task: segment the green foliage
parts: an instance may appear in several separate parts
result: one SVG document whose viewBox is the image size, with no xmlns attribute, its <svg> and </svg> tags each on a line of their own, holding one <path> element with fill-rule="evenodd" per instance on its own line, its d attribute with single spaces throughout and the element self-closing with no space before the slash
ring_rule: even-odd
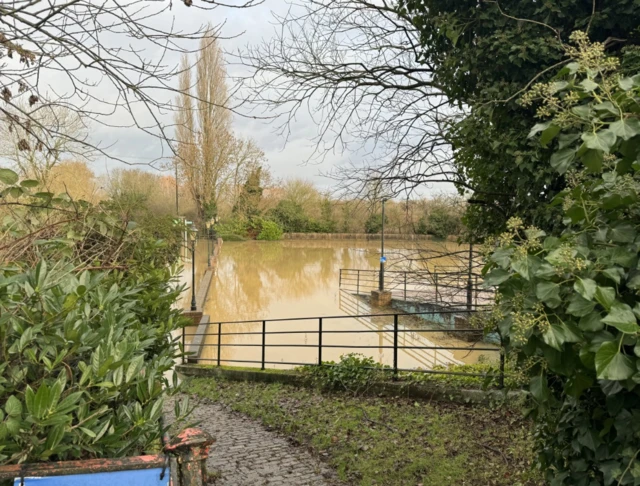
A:
<svg viewBox="0 0 640 486">
<path fill-rule="evenodd" d="M 640 73 L 630 77 L 619 75 L 617 59 L 606 57 L 602 44 L 589 44 L 584 33 L 574 33 L 572 38 L 578 46 L 567 49 L 571 60 L 550 83 L 538 85 L 522 100 L 526 106 L 541 98 L 537 113 L 546 120 L 530 131 L 551 148 L 550 166 L 566 177 L 567 187 L 555 197 L 552 204 L 562 212 L 564 229 L 559 236 L 549 236 L 538 228 L 525 226 L 520 219 L 511 219 L 507 231 L 497 241 L 497 248 L 489 254 L 485 278 L 499 287 L 500 301 L 494 316 L 509 351 L 516 353 L 522 366 L 529 370 L 531 394 L 537 419 L 540 461 L 552 485 L 640 485 L 640 327 L 639 266 L 640 186 Z"/>
<path fill-rule="evenodd" d="M 359 395 L 365 393 L 371 386 L 374 382 L 381 381 L 384 377 L 383 366 L 375 362 L 372 358 L 356 353 L 352 353 L 341 356 L 339 363 L 332 362 L 323 362 L 321 366 L 311 365 L 302 367 L 301 370 L 313 384 L 321 389 L 330 390 L 339 390 L 346 391 L 354 395 Z"/>
<path fill-rule="evenodd" d="M 4 183 L 2 211 L 11 203 L 11 212 L 6 212 L 1 225 L 6 244 L 0 272 L 0 464 L 98 457 L 119 457 L 157 450 L 162 432 L 159 421 L 164 394 L 175 386 L 165 376 L 179 354 L 178 342 L 169 334 L 182 325 L 180 313 L 174 306 L 182 289 L 176 285 L 175 246 L 171 240 L 181 229 L 167 221 L 153 229 L 150 220 L 139 226 L 123 221 L 107 209 L 47 194 L 30 192 L 31 186 L 4 169 L 0 173 L 0 180 Z"/>
<path fill-rule="evenodd" d="M 277 222 L 283 229 L 283 231 L 288 233 L 295 232 L 306 232 L 309 222 L 309 218 L 305 215 L 302 207 L 298 204 L 289 200 L 281 200 L 278 204 L 268 215 L 269 218 Z"/>
<path fill-rule="evenodd" d="M 583 0 L 558 0 L 551 2 L 532 2 L 513 0 L 494 2 L 479 2 L 475 0 L 403 0 L 399 7 L 400 13 L 409 17 L 419 31 L 423 47 L 421 58 L 434 72 L 433 82 L 443 91 L 450 102 L 465 108 L 465 117 L 446 134 L 455 149 L 455 165 L 462 179 L 474 187 L 473 201 L 466 214 L 466 222 L 478 236 L 497 234 L 505 229 L 506 220 L 517 215 L 527 224 L 534 224 L 544 230 L 553 231 L 562 228 L 561 208 L 551 210 L 546 206 L 565 186 L 564 177 L 553 170 L 549 162 L 553 150 L 548 146 L 534 143 L 526 137 L 534 121 L 534 110 L 517 102 L 520 93 L 527 88 L 532 80 L 547 81 L 555 72 L 554 66 L 565 61 L 563 45 L 574 30 L 589 27 L 589 34 L 595 41 L 607 41 L 610 53 L 622 59 L 624 66 L 638 66 L 637 50 L 621 48 L 638 43 L 637 19 L 640 15 L 640 4 L 634 0 L 620 0 L 595 3 L 595 16 L 592 11 L 594 3 Z"/>
<path fill-rule="evenodd" d="M 458 214 L 455 214 L 451 209 L 444 206 L 435 206 L 429 213 L 426 219 L 426 233 L 443 239 L 450 235 L 458 235 L 462 229 L 462 222 Z"/>
<path fill-rule="evenodd" d="M 366 219 L 364 227 L 365 233 L 370 234 L 380 233 L 382 229 L 382 215 L 378 213 L 373 213 Z M 385 214 L 385 224 L 388 224 L 388 218 Z"/>
<path fill-rule="evenodd" d="M 247 238 L 248 231 L 247 220 L 240 218 L 232 218 L 232 219 L 216 224 L 215 227 L 216 234 L 224 240 L 229 241 L 242 241 Z"/>
<path fill-rule="evenodd" d="M 276 222 L 267 220 L 262 222 L 261 228 L 260 232 L 257 237 L 258 240 L 268 240 L 272 241 L 281 239 L 283 234 L 283 230 Z"/>
<path fill-rule="evenodd" d="M 259 205 L 262 198 L 263 188 L 261 187 L 262 171 L 262 167 L 257 167 L 251 171 L 243 187 L 237 203 L 233 209 L 233 214 L 245 219 L 250 219 L 259 215 Z"/>
</svg>

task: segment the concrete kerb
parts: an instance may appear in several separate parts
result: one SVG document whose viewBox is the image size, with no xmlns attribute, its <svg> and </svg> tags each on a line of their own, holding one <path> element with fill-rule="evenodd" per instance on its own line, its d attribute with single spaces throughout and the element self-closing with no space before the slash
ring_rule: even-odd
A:
<svg viewBox="0 0 640 486">
<path fill-rule="evenodd" d="M 196 363 L 202 352 L 205 336 L 210 320 L 209 315 L 204 315 L 202 310 L 205 304 L 209 289 L 217 268 L 218 259 L 223 242 L 222 238 L 218 238 L 213 253 L 209 262 L 210 265 L 204 273 L 196 289 L 196 299 L 197 311 L 186 311 L 182 314 L 191 318 L 197 326 L 196 331 L 189 344 L 185 346 L 188 357 L 188 363 Z"/>
<path fill-rule="evenodd" d="M 463 404 L 492 405 L 498 403 L 520 403 L 528 398 L 528 393 L 522 390 L 509 391 L 497 390 L 463 389 L 431 384 L 399 382 L 382 382 L 373 385 L 364 393 L 368 396 L 415 398 L 415 399 L 444 401 Z M 176 366 L 176 371 L 184 376 L 193 377 L 213 377 L 233 381 L 249 381 L 267 383 L 278 383 L 299 386 L 310 386 L 303 376 L 293 371 L 285 371 L 238 369 L 201 365 L 188 364 Z"/>
</svg>

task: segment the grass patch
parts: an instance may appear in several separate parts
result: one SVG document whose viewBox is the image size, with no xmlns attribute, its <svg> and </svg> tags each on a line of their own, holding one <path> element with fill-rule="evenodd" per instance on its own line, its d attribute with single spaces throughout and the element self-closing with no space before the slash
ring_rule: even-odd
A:
<svg viewBox="0 0 640 486">
<path fill-rule="evenodd" d="M 192 378 L 186 384 L 186 391 L 227 405 L 233 409 L 253 417 L 295 439 L 326 459 L 337 471 L 340 478 L 350 483 L 365 486 L 420 485 L 424 486 L 459 485 L 489 485 L 530 486 L 543 484 L 538 473 L 531 470 L 532 448 L 531 423 L 523 419 L 521 410 L 506 407 L 494 409 L 441 403 L 419 402 L 402 398 L 376 398 L 356 397 L 346 394 L 322 394 L 316 390 L 285 385 L 227 381 L 210 378 Z"/>
</svg>

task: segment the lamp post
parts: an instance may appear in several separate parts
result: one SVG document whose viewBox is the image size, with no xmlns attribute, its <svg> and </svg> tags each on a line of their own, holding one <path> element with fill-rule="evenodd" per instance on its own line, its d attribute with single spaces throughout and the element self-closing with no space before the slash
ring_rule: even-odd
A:
<svg viewBox="0 0 640 486">
<path fill-rule="evenodd" d="M 193 227 L 192 242 L 191 254 L 192 266 L 192 293 L 191 306 L 190 311 L 196 311 L 197 309 L 195 285 L 195 257 L 196 241 L 197 229 Z"/>
<path fill-rule="evenodd" d="M 385 214 L 385 204 L 386 200 L 382 198 L 382 215 L 381 238 L 381 254 L 380 261 L 379 284 L 379 290 L 382 291 L 384 290 L 384 273 L 386 258 L 384 255 L 384 236 Z"/>
</svg>

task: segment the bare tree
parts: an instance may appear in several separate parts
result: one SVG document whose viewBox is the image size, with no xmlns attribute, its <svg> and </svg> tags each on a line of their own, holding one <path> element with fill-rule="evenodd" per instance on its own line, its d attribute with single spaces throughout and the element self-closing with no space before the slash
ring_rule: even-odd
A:
<svg viewBox="0 0 640 486">
<path fill-rule="evenodd" d="M 408 19 L 389 1 L 371 2 L 364 0 L 311 0 L 307 2 L 293 4 L 288 13 L 277 20 L 281 25 L 273 39 L 237 53 L 236 61 L 249 70 L 248 74 L 241 76 L 241 92 L 254 109 L 273 114 L 279 132 L 287 135 L 301 110 L 308 109 L 318 125 L 316 156 L 321 158 L 330 151 L 361 151 L 365 162 L 345 168 L 334 174 L 351 193 L 365 191 L 372 181 L 383 182 L 391 194 L 405 193 L 424 183 L 441 182 L 465 183 L 451 165 L 453 153 L 447 137 L 447 127 L 462 111 L 451 107 L 434 77 L 430 66 L 420 62 L 420 43 L 419 34 Z"/>
<path fill-rule="evenodd" d="M 184 0 L 180 3 L 145 0 L 127 0 L 123 2 L 95 2 L 91 0 L 72 0 L 60 2 L 44 2 L 36 0 L 0 1 L 0 58 L 4 59 L 0 75 L 0 120 L 21 135 L 17 147 L 26 151 L 36 148 L 57 153 L 56 144 L 74 143 L 107 156 L 114 156 L 106 147 L 102 147 L 96 141 L 65 130 L 63 126 L 44 124 L 39 114 L 49 109 L 55 112 L 66 110 L 97 126 L 137 128 L 166 142 L 162 145 L 169 148 L 172 135 L 161 119 L 163 113 L 174 108 L 169 98 L 176 92 L 174 80 L 180 72 L 171 59 L 177 53 L 191 52 L 188 45 L 202 37 L 205 29 L 201 27 L 189 32 L 177 31 L 167 13 L 175 7 L 179 16 L 194 0 Z M 228 4 L 211 0 L 198 0 L 192 8 L 213 9 L 220 6 L 249 7 L 261 0 L 233 0 Z"/>
<path fill-rule="evenodd" d="M 88 129 L 79 113 L 63 106 L 48 105 L 29 107 L 23 102 L 18 102 L 19 112 L 26 113 L 34 121 L 28 129 L 20 124 L 14 123 L 11 117 L 8 123 L 0 123 L 0 157 L 7 159 L 22 177 L 38 180 L 43 186 L 48 187 L 50 180 L 51 171 L 60 163 L 63 158 L 73 158 L 77 160 L 90 160 L 93 152 L 88 141 Z M 18 111 L 12 110 L 17 118 Z"/>
<path fill-rule="evenodd" d="M 180 79 L 180 93 L 177 100 L 179 108 L 175 118 L 176 125 L 177 145 L 176 161 L 197 208 L 199 221 L 203 221 L 216 215 L 221 197 L 227 191 L 229 183 L 238 186 L 241 182 L 241 175 L 251 170 L 251 165 L 259 164 L 264 158 L 264 153 L 251 140 L 242 140 L 235 137 L 232 130 L 231 113 L 228 108 L 229 95 L 223 54 L 217 43 L 214 33 L 210 29 L 203 38 L 196 62 L 196 81 L 192 84 L 192 76 L 187 57 L 183 58 Z M 192 90 L 195 90 L 197 103 L 192 102 Z"/>
<path fill-rule="evenodd" d="M 236 138 L 231 160 L 230 168 L 226 182 L 222 188 L 219 200 L 219 214 L 222 216 L 229 216 L 234 208 L 237 204 L 244 185 L 251 173 L 261 167 L 261 184 L 266 185 L 270 184 L 271 180 L 271 176 L 266 166 L 266 159 L 264 153 L 253 140 Z"/>
</svg>

